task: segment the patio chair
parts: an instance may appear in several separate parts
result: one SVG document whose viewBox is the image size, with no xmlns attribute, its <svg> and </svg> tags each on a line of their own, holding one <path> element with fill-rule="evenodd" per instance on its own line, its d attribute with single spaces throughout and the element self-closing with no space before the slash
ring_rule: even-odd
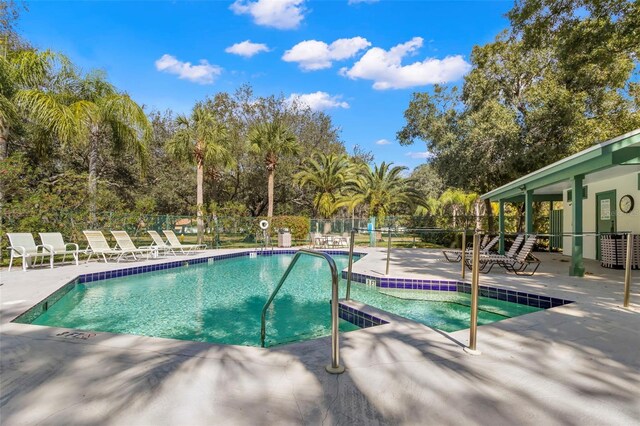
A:
<svg viewBox="0 0 640 426">
<path fill-rule="evenodd" d="M 10 252 L 10 261 L 8 269 L 10 272 L 14 258 L 22 258 L 22 271 L 26 271 L 28 266 L 34 266 L 36 258 L 41 258 L 44 262 L 44 257 L 49 256 L 50 268 L 53 268 L 53 260 L 54 260 L 52 252 L 45 251 L 43 245 L 36 245 L 33 237 L 31 233 L 6 233 L 10 243 L 8 249 Z"/>
<path fill-rule="evenodd" d="M 76 265 L 79 265 L 79 245 L 75 243 L 65 243 L 62 234 L 58 232 L 48 232 L 46 233 L 39 233 L 39 234 L 44 250 L 49 251 L 54 256 L 59 255 L 63 256 L 62 262 L 64 263 L 67 254 L 73 256 Z"/>
<path fill-rule="evenodd" d="M 88 262 L 94 254 L 103 258 L 106 264 L 108 261 L 107 255 L 110 258 L 117 256 L 116 262 L 119 262 L 125 255 L 131 255 L 137 261 L 135 254 L 138 250 L 126 250 L 116 247 L 112 249 L 101 231 L 84 230 L 83 232 L 89 244 L 89 255 L 86 262 Z"/>
<path fill-rule="evenodd" d="M 147 231 L 151 237 L 153 241 L 152 247 L 156 247 L 158 251 L 163 251 L 164 255 L 165 254 L 170 251 L 175 257 L 176 255 L 175 250 L 163 240 L 163 238 L 156 231 L 152 230 Z"/>
<path fill-rule="evenodd" d="M 504 266 L 506 264 L 512 264 L 525 247 L 522 243 L 524 240 L 524 234 L 519 234 L 514 241 L 509 250 L 505 255 L 493 254 L 480 255 L 479 262 L 479 271 L 482 273 L 489 273 L 494 266 Z M 472 267 L 472 258 L 466 258 L 466 265 L 470 270 Z M 536 235 L 531 235 L 527 241 L 532 238 L 534 243 L 535 241 Z M 533 243 L 531 243 L 528 252 L 529 254 L 533 246 Z"/>
<path fill-rule="evenodd" d="M 190 254 L 196 251 L 206 249 L 206 245 L 202 244 L 182 244 L 179 240 L 175 234 L 173 230 L 163 230 L 163 232 L 167 238 L 169 244 L 172 248 L 176 250 L 180 250 L 184 254 Z"/>
<path fill-rule="evenodd" d="M 489 241 L 489 235 L 485 235 L 481 243 L 480 248 L 480 254 L 489 254 L 491 249 L 497 244 L 499 240 L 499 236 L 495 236 L 494 238 Z M 449 250 L 442 250 L 443 255 L 448 262 L 455 263 L 462 261 L 462 249 L 451 249 Z M 472 248 L 467 248 L 466 251 L 467 257 L 472 254 Z"/>
<path fill-rule="evenodd" d="M 126 231 L 113 231 L 112 229 L 111 233 L 116 240 L 117 245 L 123 250 L 126 250 L 134 252 L 134 258 L 136 253 L 141 254 L 146 254 L 148 259 L 150 257 L 158 258 L 158 250 L 156 247 L 148 246 L 144 246 L 136 247 L 135 245 Z"/>
<path fill-rule="evenodd" d="M 533 276 L 540 265 L 541 261 L 531 253 L 536 240 L 536 234 L 529 236 L 518 253 L 513 259 L 504 260 L 498 264 L 509 272 L 513 272 L 517 275 Z M 532 266 L 532 270 L 528 268 Z"/>
</svg>

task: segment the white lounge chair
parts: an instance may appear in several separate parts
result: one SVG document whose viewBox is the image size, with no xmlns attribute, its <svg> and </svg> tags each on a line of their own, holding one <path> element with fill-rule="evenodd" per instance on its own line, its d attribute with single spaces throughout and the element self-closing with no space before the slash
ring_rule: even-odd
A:
<svg viewBox="0 0 640 426">
<path fill-rule="evenodd" d="M 203 245 L 193 244 L 182 244 L 179 240 L 175 234 L 173 230 L 163 230 L 163 232 L 167 238 L 169 244 L 173 249 L 180 250 L 184 254 L 190 254 L 195 251 L 202 250 L 206 249 L 206 245 L 202 244 Z"/>
<path fill-rule="evenodd" d="M 34 266 L 36 258 L 41 258 L 44 262 L 44 257 L 49 256 L 50 260 L 50 268 L 53 268 L 53 253 L 44 250 L 44 246 L 35 244 L 35 241 L 31 233 L 7 233 L 10 244 L 8 248 L 10 252 L 10 261 L 8 269 L 10 272 L 14 258 L 21 258 L 23 271 L 26 271 L 28 266 Z"/>
<path fill-rule="evenodd" d="M 130 255 L 137 261 L 135 254 L 139 250 L 126 250 L 117 248 L 111 248 L 109 244 L 101 231 L 84 230 L 83 233 L 88 241 L 90 250 L 87 262 L 88 262 L 94 254 L 103 258 L 106 264 L 108 260 L 107 256 L 112 257 L 117 256 L 117 262 L 119 262 L 123 256 Z"/>
<path fill-rule="evenodd" d="M 62 263 L 64 263 L 67 255 L 72 255 L 77 266 L 79 263 L 79 246 L 75 243 L 65 243 L 62 234 L 58 232 L 52 232 L 50 233 L 39 233 L 40 238 L 44 249 L 49 252 L 54 256 L 59 255 L 63 255 Z M 67 249 L 71 246 L 71 250 Z"/>
<path fill-rule="evenodd" d="M 176 254 L 174 249 L 164 241 L 162 237 L 154 230 L 148 230 L 148 232 L 151 237 L 153 241 L 152 246 L 157 248 L 159 251 L 163 251 L 164 253 L 171 252 L 175 256 Z"/>
<path fill-rule="evenodd" d="M 146 254 L 148 259 L 150 256 L 156 258 L 158 257 L 158 250 L 156 247 L 148 246 L 144 246 L 136 247 L 135 245 L 126 231 L 113 231 L 112 229 L 111 233 L 116 240 L 117 245 L 123 250 L 128 251 L 134 252 L 134 258 L 136 253 L 139 254 Z"/>
</svg>

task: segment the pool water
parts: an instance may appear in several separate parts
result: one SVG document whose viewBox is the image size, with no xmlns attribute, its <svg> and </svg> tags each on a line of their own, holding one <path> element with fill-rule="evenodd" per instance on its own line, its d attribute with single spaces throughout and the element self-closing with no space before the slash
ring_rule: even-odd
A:
<svg viewBox="0 0 640 426">
<path fill-rule="evenodd" d="M 35 324 L 89 330 L 217 343 L 260 346 L 260 317 L 262 308 L 292 259 L 294 255 L 275 255 L 252 258 L 247 256 L 216 261 L 211 264 L 207 263 L 77 285 L 31 323 Z M 266 340 L 268 346 L 329 335 L 331 326 L 330 315 L 331 280 L 329 267 L 323 259 L 303 255 L 267 311 Z M 380 292 L 377 288 L 353 282 L 351 298 L 445 331 L 453 331 L 469 327 L 469 295 L 460 293 L 428 292 L 401 290 Z M 478 324 L 485 324 L 540 309 L 481 297 Z M 347 264 L 347 256 L 333 256 L 340 272 Z M 340 319 L 340 331 L 354 330 L 359 327 Z M 342 279 L 340 297 L 344 297 L 346 283 Z"/>
</svg>

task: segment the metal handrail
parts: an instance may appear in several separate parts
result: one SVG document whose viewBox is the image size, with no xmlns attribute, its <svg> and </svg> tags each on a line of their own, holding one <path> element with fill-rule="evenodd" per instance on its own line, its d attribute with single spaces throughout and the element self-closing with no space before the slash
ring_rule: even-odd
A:
<svg viewBox="0 0 640 426">
<path fill-rule="evenodd" d="M 280 280 L 278 284 L 263 307 L 261 315 L 261 347 L 265 347 L 266 327 L 266 312 L 269 307 L 301 255 L 305 254 L 317 257 L 324 258 L 328 263 L 331 271 L 332 281 L 331 321 L 331 364 L 326 366 L 326 370 L 330 373 L 335 374 L 339 374 L 344 371 L 344 367 L 339 365 L 339 345 L 338 322 L 338 298 L 339 282 L 337 268 L 334 260 L 326 253 L 308 249 L 300 249 L 296 254 Z"/>
</svg>

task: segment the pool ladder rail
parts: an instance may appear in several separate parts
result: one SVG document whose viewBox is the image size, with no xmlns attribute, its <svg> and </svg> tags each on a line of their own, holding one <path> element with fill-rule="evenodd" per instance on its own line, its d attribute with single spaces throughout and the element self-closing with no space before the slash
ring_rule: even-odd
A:
<svg viewBox="0 0 640 426">
<path fill-rule="evenodd" d="M 331 363 L 325 367 L 326 371 L 332 374 L 339 374 L 344 372 L 345 368 L 339 364 L 339 332 L 338 323 L 339 319 L 338 312 L 338 288 L 339 282 L 337 268 L 335 262 L 331 256 L 326 253 L 314 250 L 306 249 L 300 249 L 294 256 L 292 260 L 279 282 L 262 309 L 261 318 L 261 335 L 260 339 L 261 347 L 265 347 L 266 327 L 266 313 L 274 299 L 300 257 L 306 255 L 323 258 L 328 262 L 331 271 L 332 283 L 331 316 Z"/>
<path fill-rule="evenodd" d="M 262 243 L 256 250 L 261 252 L 265 252 L 270 250 L 273 251 L 274 247 L 271 241 L 271 238 L 266 230 L 263 230 L 263 234 Z"/>
</svg>

